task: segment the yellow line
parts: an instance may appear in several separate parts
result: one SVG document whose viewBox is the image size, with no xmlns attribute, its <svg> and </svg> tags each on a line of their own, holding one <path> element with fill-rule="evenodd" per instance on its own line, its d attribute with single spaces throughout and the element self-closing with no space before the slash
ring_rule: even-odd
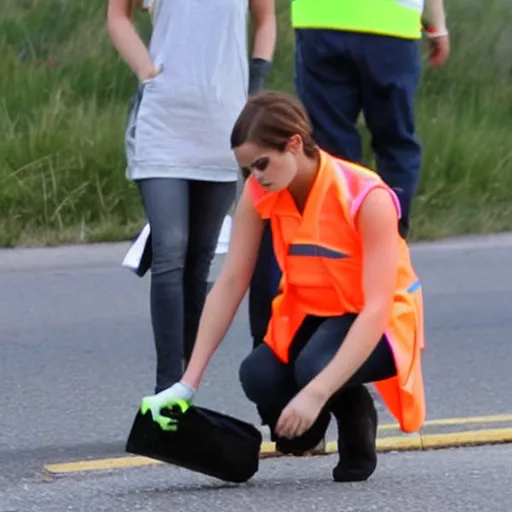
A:
<svg viewBox="0 0 512 512">
<path fill-rule="evenodd" d="M 66 463 L 45 465 L 44 469 L 49 472 L 54 473 L 69 473 L 115 469 L 120 469 L 146 466 L 151 465 L 162 464 L 162 462 L 149 458 L 137 456 L 130 456 L 126 457 L 122 457 L 91 460 L 86 460 Z"/>
<path fill-rule="evenodd" d="M 377 439 L 377 448 L 378 452 L 401 451 L 412 451 L 491 444 L 504 443 L 512 443 L 512 428 L 477 430 L 472 431 L 424 435 L 414 434 L 406 436 L 396 436 Z M 94 460 L 86 460 L 67 463 L 45 465 L 44 469 L 51 473 L 57 474 L 116 469 L 121 469 L 161 464 L 162 462 L 149 458 L 136 456 L 129 456 Z M 261 449 L 261 458 L 284 456 L 275 451 L 275 444 L 271 442 L 263 442 Z M 328 442 L 324 454 L 337 453 L 337 442 Z M 322 453 L 317 453 L 313 455 L 322 455 Z"/>
<path fill-rule="evenodd" d="M 433 426 L 468 425 L 476 424 L 512 422 L 512 414 L 503 414 L 499 415 L 481 416 L 471 417 L 451 418 L 431 420 L 425 422 L 423 427 Z M 383 424 L 378 427 L 378 431 L 386 431 L 399 429 L 399 424 Z"/>
<path fill-rule="evenodd" d="M 457 432 L 441 434 L 436 434 L 421 436 L 423 449 L 430 449 L 469 446 L 476 446 L 485 444 L 512 443 L 512 428 L 502 428 L 500 429 L 490 429 L 477 431 Z"/>
<path fill-rule="evenodd" d="M 437 434 L 428 434 L 424 435 L 414 434 L 410 436 L 389 437 L 377 439 L 377 449 L 379 452 L 400 451 L 411 451 L 474 446 L 494 444 L 512 443 L 512 428 L 502 428 L 500 429 L 493 429 Z M 329 442 L 326 446 L 326 453 L 337 453 L 337 442 Z"/>
</svg>

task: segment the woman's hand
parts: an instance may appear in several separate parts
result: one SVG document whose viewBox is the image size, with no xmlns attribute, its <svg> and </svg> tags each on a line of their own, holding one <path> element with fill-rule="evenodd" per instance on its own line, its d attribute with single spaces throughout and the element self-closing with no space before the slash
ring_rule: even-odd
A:
<svg viewBox="0 0 512 512">
<path fill-rule="evenodd" d="M 159 424 L 162 429 L 166 431 L 172 431 L 176 430 L 176 420 L 162 415 L 161 410 L 165 408 L 171 408 L 176 405 L 180 406 L 183 412 L 193 401 L 195 394 L 195 390 L 189 386 L 182 382 L 177 382 L 172 386 L 152 396 L 143 397 L 141 404 L 141 411 L 143 415 L 150 411 L 154 422 Z"/>
<path fill-rule="evenodd" d="M 150 64 L 146 69 L 142 69 L 138 74 L 138 78 L 140 82 L 147 82 L 152 80 L 158 76 L 161 72 L 163 68 L 157 68 Z"/>
<path fill-rule="evenodd" d="M 275 431 L 278 436 L 290 439 L 301 436 L 310 429 L 320 414 L 327 401 L 328 397 L 326 393 L 320 392 L 308 385 L 299 392 L 288 404 L 283 410 L 277 423 Z"/>
</svg>

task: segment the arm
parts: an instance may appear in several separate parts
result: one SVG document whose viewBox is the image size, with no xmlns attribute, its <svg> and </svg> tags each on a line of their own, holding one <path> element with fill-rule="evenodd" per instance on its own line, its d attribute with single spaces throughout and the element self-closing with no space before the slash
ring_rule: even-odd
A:
<svg viewBox="0 0 512 512">
<path fill-rule="evenodd" d="M 396 286 L 399 252 L 397 225 L 397 211 L 389 192 L 381 188 L 371 191 L 361 205 L 357 220 L 363 247 L 363 286 L 365 301 L 364 307 L 352 325 L 342 345 L 332 360 L 326 367 L 308 386 L 327 400 L 348 381 L 375 349 L 388 325 Z"/>
<path fill-rule="evenodd" d="M 262 89 L 264 81 L 271 68 L 271 63 L 275 49 L 277 33 L 276 23 L 275 0 L 250 0 L 250 5 L 251 17 L 254 28 L 254 35 L 252 57 L 250 64 L 250 77 L 249 94 L 254 94 L 258 92 Z"/>
<path fill-rule="evenodd" d="M 425 0 L 425 6 L 423 14 L 423 23 L 426 28 L 434 31 L 434 33 L 443 33 L 447 32 L 444 4 L 444 0 Z"/>
<path fill-rule="evenodd" d="M 147 49 L 139 34 L 138 34 L 132 21 L 134 6 L 140 4 L 140 0 L 109 0 L 107 11 L 107 28 L 113 44 L 119 54 L 137 76 L 140 81 L 154 77 L 158 73 L 154 66 Z"/>
<path fill-rule="evenodd" d="M 448 58 L 450 53 L 450 43 L 449 34 L 447 29 L 445 12 L 443 0 L 426 0 L 422 21 L 429 39 L 430 53 L 430 59 L 433 66 L 440 66 L 444 65 Z"/>
<path fill-rule="evenodd" d="M 245 192 L 241 198 L 234 216 L 233 227 L 229 249 L 221 272 L 206 300 L 200 321 L 195 344 L 190 361 L 182 379 L 183 383 L 194 389 L 198 387 L 203 374 L 212 356 L 229 329 L 238 308 L 249 286 L 257 257 L 263 230 L 263 224 L 262 220 L 251 204 Z"/>
</svg>

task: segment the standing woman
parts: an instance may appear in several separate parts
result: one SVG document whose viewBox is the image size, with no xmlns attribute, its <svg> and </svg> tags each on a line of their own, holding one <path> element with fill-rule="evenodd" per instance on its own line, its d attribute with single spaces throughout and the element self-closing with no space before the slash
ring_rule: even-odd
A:
<svg viewBox="0 0 512 512">
<path fill-rule="evenodd" d="M 151 289 L 150 293 L 151 315 L 157 358 L 155 393 L 167 388 L 181 378 L 184 360 L 189 360 L 206 294 L 208 276 L 223 221 L 237 194 L 238 166 L 229 145 L 231 130 L 250 93 L 261 89 L 273 55 L 276 37 L 275 0 L 155 0 L 151 1 L 109 0 L 107 22 L 110 37 L 116 49 L 139 79 L 139 89 L 130 114 L 126 134 L 127 177 L 138 185 L 152 236 Z M 138 34 L 132 21 L 134 7 L 150 7 L 153 17 L 153 30 L 148 49 Z M 248 60 L 247 35 L 247 14 L 249 10 L 254 26 L 253 57 Z"/>
</svg>

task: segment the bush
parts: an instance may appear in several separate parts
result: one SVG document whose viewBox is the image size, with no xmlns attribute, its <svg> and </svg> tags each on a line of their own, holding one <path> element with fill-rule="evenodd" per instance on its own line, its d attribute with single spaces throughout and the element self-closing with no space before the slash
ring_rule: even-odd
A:
<svg viewBox="0 0 512 512">
<path fill-rule="evenodd" d="M 144 221 L 136 188 L 125 179 L 123 135 L 130 100 L 137 81 L 114 51 L 106 33 L 104 0 L 4 0 L 0 16 L 0 88 L 3 92 L 0 110 L 0 245 L 5 246 L 117 240 L 131 237 Z M 424 146 L 424 165 L 421 183 L 415 204 L 412 235 L 416 239 L 475 232 L 504 230 L 512 228 L 512 152 L 509 146 L 510 129 L 512 125 L 512 33 L 510 29 L 512 15 L 506 0 L 456 0 L 447 3 L 453 50 L 448 66 L 441 70 L 425 69 L 417 101 L 418 130 Z M 280 32 L 274 68 L 267 87 L 293 91 L 293 35 L 288 16 L 288 0 L 278 2 Z M 147 16 L 141 14 L 137 21 L 146 37 L 150 28 Z M 368 165 L 372 165 L 371 155 L 367 151 Z"/>
</svg>

